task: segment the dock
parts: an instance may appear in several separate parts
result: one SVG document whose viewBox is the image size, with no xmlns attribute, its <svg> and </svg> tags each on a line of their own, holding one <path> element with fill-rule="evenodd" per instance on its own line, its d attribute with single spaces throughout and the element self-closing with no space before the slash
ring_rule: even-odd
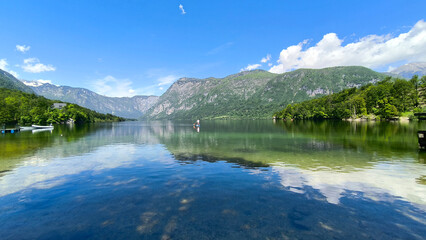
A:
<svg viewBox="0 0 426 240">
<path fill-rule="evenodd" d="M 3 134 L 8 133 L 15 133 L 20 131 L 20 129 L 18 128 L 10 128 L 8 129 L 1 129 L 1 133 Z"/>
</svg>

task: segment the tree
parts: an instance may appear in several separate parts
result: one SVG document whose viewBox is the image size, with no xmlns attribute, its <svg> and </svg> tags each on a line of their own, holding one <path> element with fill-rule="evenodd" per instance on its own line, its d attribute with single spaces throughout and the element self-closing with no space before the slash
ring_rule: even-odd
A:
<svg viewBox="0 0 426 240">
<path fill-rule="evenodd" d="M 395 103 L 400 111 L 405 112 L 408 110 L 409 106 L 411 106 L 415 104 L 415 99 L 413 99 L 413 95 L 415 95 L 415 88 L 412 82 L 400 79 L 396 79 L 393 85 L 393 87 L 392 92 L 391 90 L 392 95 L 396 101 Z"/>
<path fill-rule="evenodd" d="M 411 79 L 410 81 L 411 83 L 414 87 L 415 91 L 413 95 L 413 98 L 415 102 L 415 107 L 418 107 L 419 103 L 419 89 L 418 89 L 420 85 L 420 78 L 419 80 L 418 75 L 414 75 Z"/>
</svg>

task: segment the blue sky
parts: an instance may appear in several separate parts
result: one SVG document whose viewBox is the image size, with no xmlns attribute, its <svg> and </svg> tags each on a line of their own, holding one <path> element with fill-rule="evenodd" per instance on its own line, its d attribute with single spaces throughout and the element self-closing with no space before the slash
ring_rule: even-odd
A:
<svg viewBox="0 0 426 240">
<path fill-rule="evenodd" d="M 426 1 L 362 1 L 332 1 L 256 0 L 232 1 L 168 0 L 146 1 L 139 0 L 113 1 L 44 1 L 0 0 L 0 68 L 12 72 L 25 80 L 48 80 L 55 84 L 87 88 L 108 96 L 131 96 L 137 94 L 148 94 L 161 95 L 178 77 L 222 77 L 247 69 L 259 68 L 279 73 L 302 67 L 318 68 L 339 65 L 363 65 L 379 71 L 386 71 L 405 63 L 415 61 L 426 61 L 426 28 L 425 17 Z"/>
</svg>

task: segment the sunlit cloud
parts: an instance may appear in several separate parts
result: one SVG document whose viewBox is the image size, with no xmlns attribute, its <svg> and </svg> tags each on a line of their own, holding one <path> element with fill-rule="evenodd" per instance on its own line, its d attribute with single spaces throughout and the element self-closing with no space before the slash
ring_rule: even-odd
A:
<svg viewBox="0 0 426 240">
<path fill-rule="evenodd" d="M 262 64 L 249 64 L 248 66 L 240 70 L 243 71 L 249 71 L 254 70 L 262 66 L 260 65 Z"/>
<path fill-rule="evenodd" d="M 162 77 L 158 78 L 157 82 L 158 81 L 159 82 L 158 85 L 159 86 L 169 85 L 173 83 L 174 81 L 178 79 L 178 77 L 174 75 L 169 75 Z"/>
<path fill-rule="evenodd" d="M 390 66 L 389 66 L 387 70 L 387 72 L 390 72 L 396 69 L 396 67 Z"/>
<path fill-rule="evenodd" d="M 181 77 L 181 75 L 175 72 L 165 68 L 151 68 L 153 69 L 148 69 L 144 74 L 143 78 L 144 78 L 146 82 L 151 82 L 150 84 L 143 87 L 137 89 L 140 95 L 154 95 L 158 96 L 160 95 L 167 89 L 176 81 Z"/>
<path fill-rule="evenodd" d="M 183 15 L 187 13 L 185 11 L 182 4 L 180 4 L 179 7 L 180 10 Z"/>
<path fill-rule="evenodd" d="M 158 96 L 162 94 L 165 89 L 166 89 L 176 81 L 179 77 L 175 75 L 172 74 L 164 76 L 158 75 L 158 73 L 156 73 L 156 70 L 153 70 L 149 71 L 149 78 L 153 78 L 156 82 L 155 84 L 150 85 L 140 88 L 136 89 L 140 95 L 154 95 Z"/>
<path fill-rule="evenodd" d="M 112 97 L 130 97 L 138 94 L 136 90 L 132 88 L 132 81 L 131 81 L 127 79 L 118 79 L 112 76 L 109 75 L 105 77 L 97 80 L 92 83 L 92 86 L 95 92 L 102 95 Z"/>
<path fill-rule="evenodd" d="M 20 51 L 20 52 L 24 53 L 30 50 L 31 47 L 30 46 L 22 45 L 16 45 L 16 50 Z"/>
<path fill-rule="evenodd" d="M 26 72 L 35 73 L 37 73 L 51 71 L 55 71 L 56 69 L 55 67 L 49 64 L 50 65 L 46 65 L 42 63 L 40 63 L 39 59 L 35 58 L 26 58 L 28 59 L 24 59 L 24 65 L 19 66 Z"/>
<path fill-rule="evenodd" d="M 271 59 L 271 55 L 269 54 L 267 54 L 267 56 L 261 59 L 261 63 L 266 63 L 270 61 Z"/>
<path fill-rule="evenodd" d="M 5 71 L 9 73 L 15 77 L 16 78 L 20 77 L 18 76 L 20 75 L 16 72 L 12 70 L 8 69 L 7 65 L 8 66 L 9 65 L 6 59 L 0 59 L 0 69 Z"/>
<path fill-rule="evenodd" d="M 29 86 L 36 87 L 46 84 L 52 84 L 52 81 L 51 80 L 39 79 L 38 80 L 28 81 L 22 81 L 25 85 Z"/>
<path fill-rule="evenodd" d="M 8 64 L 6 59 L 0 59 L 0 69 L 1 69 L 5 71 L 7 71 L 7 68 Z"/>
<path fill-rule="evenodd" d="M 300 42 L 299 44 L 290 46 L 282 50 L 277 65 L 272 66 L 269 71 L 276 73 L 281 73 L 300 68 L 322 68 L 336 66 L 346 66 L 357 65 L 372 68 L 385 67 L 390 64 L 402 61 L 412 62 L 413 61 L 426 61 L 426 22 L 420 20 L 407 32 L 394 37 L 390 34 L 386 35 L 370 35 L 342 46 L 343 40 L 338 37 L 336 33 L 328 33 L 314 46 L 305 49 L 308 42 L 307 40 Z"/>
</svg>

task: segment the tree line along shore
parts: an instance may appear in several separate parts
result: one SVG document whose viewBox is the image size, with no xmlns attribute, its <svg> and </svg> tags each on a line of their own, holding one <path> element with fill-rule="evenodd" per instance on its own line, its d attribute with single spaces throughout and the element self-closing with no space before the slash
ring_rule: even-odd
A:
<svg viewBox="0 0 426 240">
<path fill-rule="evenodd" d="M 370 83 L 359 88 L 354 88 L 346 89 L 340 92 L 314 99 L 298 103 L 288 104 L 283 110 L 274 113 L 273 117 L 277 119 L 373 119 L 375 120 L 404 118 L 415 119 L 414 113 L 418 113 L 426 111 L 426 75 L 421 78 L 417 76 L 413 76 L 410 80 L 388 77 L 374 84 Z"/>
<path fill-rule="evenodd" d="M 62 104 L 60 108 L 55 108 L 55 103 L 63 103 L 60 101 L 50 100 L 43 97 L 17 90 L 8 89 L 4 88 L 0 88 L 0 124 L 18 124 L 22 125 L 41 124 L 59 124 L 69 122 L 82 123 L 105 122 L 110 122 L 123 121 L 126 119 L 109 114 L 102 114 L 77 105 L 68 103 Z"/>
</svg>

